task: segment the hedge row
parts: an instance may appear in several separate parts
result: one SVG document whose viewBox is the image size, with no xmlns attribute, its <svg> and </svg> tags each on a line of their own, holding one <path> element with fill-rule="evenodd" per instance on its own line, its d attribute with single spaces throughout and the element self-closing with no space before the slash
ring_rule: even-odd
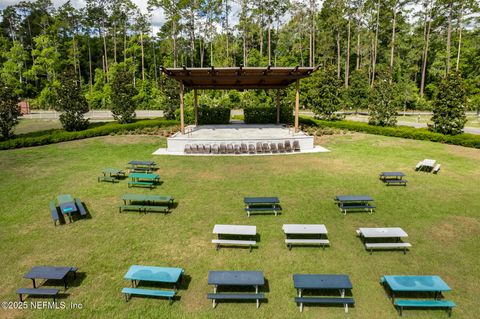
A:
<svg viewBox="0 0 480 319">
<path fill-rule="evenodd" d="M 9 140 L 0 142 L 0 150 L 36 146 L 68 141 L 87 138 L 99 136 L 102 136 L 137 130 L 149 127 L 164 127 L 178 125 L 178 121 L 158 119 L 152 120 L 142 120 L 127 124 L 118 124 L 117 122 L 113 122 L 100 125 L 93 124 L 90 128 L 82 131 L 72 132 L 68 132 L 60 129 L 56 130 L 50 130 L 43 132 L 36 132 L 32 137 L 32 134 L 25 134 Z"/>
<path fill-rule="evenodd" d="M 228 124 L 230 121 L 230 114 L 231 110 L 229 108 L 219 107 L 212 107 L 202 106 L 198 108 L 198 125 L 211 124 Z"/>
<path fill-rule="evenodd" d="M 422 128 L 416 128 L 404 126 L 392 127 L 373 126 L 366 123 L 349 121 L 330 121 L 318 120 L 310 118 L 301 117 L 299 121 L 303 124 L 324 127 L 330 127 L 371 134 L 398 137 L 419 140 L 425 140 L 442 143 L 457 145 L 474 148 L 480 148 L 480 135 L 469 134 L 449 135 L 445 135 L 438 133 L 432 132 Z"/>
<path fill-rule="evenodd" d="M 276 123 L 277 115 L 277 109 L 274 107 L 249 107 L 244 109 L 244 122 L 248 124 L 263 124 Z M 293 119 L 292 109 L 289 107 L 282 107 L 280 110 L 280 123 L 291 123 Z"/>
</svg>

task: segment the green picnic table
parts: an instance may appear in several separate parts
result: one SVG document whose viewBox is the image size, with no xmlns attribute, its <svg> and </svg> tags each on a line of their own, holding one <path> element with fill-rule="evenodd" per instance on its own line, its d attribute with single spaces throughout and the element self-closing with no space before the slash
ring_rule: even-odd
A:
<svg viewBox="0 0 480 319">
<path fill-rule="evenodd" d="M 160 180 L 160 176 L 158 174 L 142 173 L 132 173 L 128 176 L 134 181 L 146 180 L 149 181 L 157 182 Z"/>
<path fill-rule="evenodd" d="M 125 172 L 121 170 L 113 168 L 104 168 L 102 171 L 103 175 L 106 176 L 125 176 Z"/>
<path fill-rule="evenodd" d="M 154 195 L 134 194 L 125 194 L 121 197 L 123 201 L 126 206 L 128 201 L 129 203 L 134 202 L 145 202 L 149 204 L 150 203 L 166 203 L 170 207 L 174 200 L 175 199 L 171 196 L 165 195 Z"/>
</svg>

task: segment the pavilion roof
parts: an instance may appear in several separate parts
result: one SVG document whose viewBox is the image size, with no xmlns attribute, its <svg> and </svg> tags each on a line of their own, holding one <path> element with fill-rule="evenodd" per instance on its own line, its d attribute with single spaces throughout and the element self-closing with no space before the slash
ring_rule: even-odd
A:
<svg viewBox="0 0 480 319">
<path fill-rule="evenodd" d="M 213 67 L 209 68 L 160 68 L 167 76 L 180 82 L 188 89 L 236 89 L 240 90 L 245 89 L 283 89 L 300 79 L 307 77 L 319 67 L 296 67 L 227 67 L 217 68 Z"/>
</svg>

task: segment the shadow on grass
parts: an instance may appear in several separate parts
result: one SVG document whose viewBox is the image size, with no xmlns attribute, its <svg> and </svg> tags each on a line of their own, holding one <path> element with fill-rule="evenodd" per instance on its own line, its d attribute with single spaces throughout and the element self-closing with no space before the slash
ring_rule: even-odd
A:
<svg viewBox="0 0 480 319">
<path fill-rule="evenodd" d="M 69 273 L 66 280 L 67 284 L 67 290 L 71 287 L 79 287 L 85 279 L 87 276 L 85 272 L 79 272 L 77 271 L 75 279 L 74 278 L 73 273 Z M 43 283 L 39 284 L 37 282 L 37 288 L 40 287 L 64 287 L 64 281 L 62 280 L 46 279 Z"/>
</svg>

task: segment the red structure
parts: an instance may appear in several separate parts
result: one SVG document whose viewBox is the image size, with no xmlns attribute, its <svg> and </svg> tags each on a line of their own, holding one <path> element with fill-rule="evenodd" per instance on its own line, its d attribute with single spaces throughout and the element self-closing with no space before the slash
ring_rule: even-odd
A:
<svg viewBox="0 0 480 319">
<path fill-rule="evenodd" d="M 30 114 L 30 107 L 28 101 L 25 100 L 20 102 L 19 101 L 18 106 L 19 110 L 22 115 L 29 114 Z"/>
</svg>

